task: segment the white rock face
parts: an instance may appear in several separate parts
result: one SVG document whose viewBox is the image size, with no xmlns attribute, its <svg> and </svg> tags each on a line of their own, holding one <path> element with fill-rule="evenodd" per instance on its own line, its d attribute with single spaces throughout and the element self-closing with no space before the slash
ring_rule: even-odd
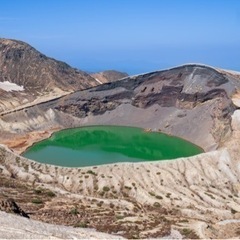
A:
<svg viewBox="0 0 240 240">
<path fill-rule="evenodd" d="M 3 81 L 5 82 L 0 82 L 0 88 L 4 90 L 5 91 L 9 92 L 14 91 L 23 91 L 24 89 L 24 87 L 22 86 L 20 86 L 14 83 L 12 83 L 8 81 Z"/>
<path fill-rule="evenodd" d="M 12 214 L 8 214 L 0 211 L 0 238 L 3 239 L 123 239 L 122 237 L 118 236 L 111 235 L 98 232 L 92 229 L 85 229 L 69 227 L 44 223 L 37 221 L 27 219 L 27 218 L 16 216 Z"/>
<path fill-rule="evenodd" d="M 239 126 L 240 122 L 240 110 L 236 110 L 232 116 L 232 127 L 234 130 L 238 130 L 239 132 L 240 128 L 240 124 Z"/>
</svg>

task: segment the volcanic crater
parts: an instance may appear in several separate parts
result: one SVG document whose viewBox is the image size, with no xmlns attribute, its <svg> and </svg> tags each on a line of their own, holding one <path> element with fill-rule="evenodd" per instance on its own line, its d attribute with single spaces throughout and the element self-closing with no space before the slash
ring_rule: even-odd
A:
<svg viewBox="0 0 240 240">
<path fill-rule="evenodd" d="M 97 86 L 99 82 L 85 73 L 72 69 L 67 65 L 46 57 L 24 43 L 5 39 L 0 42 L 1 82 L 8 81 L 24 87 L 24 91 L 1 91 L 0 103 L 2 107 L 0 123 L 0 160 L 1 182 L 0 191 L 2 199 L 13 198 L 28 215 L 33 219 L 55 224 L 61 224 L 78 227 L 88 227 L 117 236 L 132 238 L 141 238 L 173 236 L 179 233 L 181 237 L 192 238 L 235 238 L 239 236 L 240 224 L 240 178 L 239 151 L 240 147 L 239 130 L 240 116 L 239 105 L 240 73 L 198 64 L 188 64 L 165 70 L 125 77 L 117 81 L 110 82 Z M 203 148 L 206 152 L 192 157 L 182 158 L 172 161 L 159 161 L 148 163 L 119 163 L 100 166 L 77 168 L 66 168 L 34 162 L 19 155 L 35 142 L 49 137 L 52 133 L 62 129 L 80 127 L 91 125 L 109 125 L 132 126 L 165 133 L 185 139 Z M 36 75 L 37 81 L 32 81 L 27 77 L 30 72 L 23 72 L 22 63 L 29 65 L 29 69 L 40 69 L 41 74 Z M 31 94 L 30 87 L 34 88 L 36 82 L 40 87 Z M 60 70 L 61 81 L 54 77 Z M 57 95 L 52 93 L 56 88 L 60 89 Z M 73 83 L 66 91 L 64 86 L 69 86 L 67 82 Z M 39 61 L 31 61 L 32 56 Z M 48 82 L 43 76 L 49 76 Z M 30 74 L 34 75 L 35 70 Z"/>
</svg>

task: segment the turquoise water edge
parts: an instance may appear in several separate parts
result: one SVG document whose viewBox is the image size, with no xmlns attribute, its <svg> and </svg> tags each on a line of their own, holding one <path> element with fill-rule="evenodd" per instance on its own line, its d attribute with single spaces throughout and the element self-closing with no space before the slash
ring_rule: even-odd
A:
<svg viewBox="0 0 240 240">
<path fill-rule="evenodd" d="M 85 127 L 63 130 L 55 133 L 49 138 L 35 144 L 24 152 L 23 156 L 38 162 L 67 167 L 82 167 L 121 162 L 135 162 L 159 160 L 175 159 L 181 157 L 186 157 L 195 155 L 204 152 L 201 148 L 189 142 L 177 137 L 171 136 L 158 132 L 147 132 L 142 129 L 133 127 L 113 126 L 88 126 L 90 127 Z"/>
</svg>

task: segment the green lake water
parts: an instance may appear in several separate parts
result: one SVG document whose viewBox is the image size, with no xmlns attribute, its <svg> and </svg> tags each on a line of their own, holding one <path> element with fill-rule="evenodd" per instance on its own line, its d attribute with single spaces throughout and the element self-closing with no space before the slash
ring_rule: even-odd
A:
<svg viewBox="0 0 240 240">
<path fill-rule="evenodd" d="M 78 167 L 98 165 L 121 162 L 134 162 L 173 159 L 183 157 L 192 156 L 203 152 L 202 149 L 195 145 L 182 139 L 157 132 L 145 132 L 143 129 L 131 127 L 111 126 L 92 126 L 90 127 L 86 127 L 64 130 L 54 133 L 50 138 L 37 143 L 28 149 L 23 155 L 24 157 L 43 163 L 69 167 Z"/>
</svg>

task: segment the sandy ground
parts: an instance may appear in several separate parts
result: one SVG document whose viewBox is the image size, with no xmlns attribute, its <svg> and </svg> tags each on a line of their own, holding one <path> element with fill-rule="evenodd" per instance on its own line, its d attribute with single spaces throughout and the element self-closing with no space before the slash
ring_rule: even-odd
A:
<svg viewBox="0 0 240 240">
<path fill-rule="evenodd" d="M 23 152 L 35 142 L 37 142 L 50 137 L 52 133 L 58 130 L 60 130 L 60 128 L 55 128 L 48 131 L 34 131 L 23 136 L 14 137 L 14 141 L 10 139 L 8 140 L 3 141 L 3 144 L 7 145 L 9 148 L 14 149 L 15 152 L 19 154 L 23 153 Z"/>
<path fill-rule="evenodd" d="M 26 103 L 19 104 L 19 102 L 15 104 L 17 105 L 15 106 L 8 106 L 9 101 L 0 100 L 0 104 L 1 105 L 5 106 L 6 110 L 0 112 L 0 116 L 2 116 L 9 113 L 16 111 L 20 111 L 19 110 L 28 108 L 37 104 L 47 102 L 51 100 L 60 98 L 61 97 L 69 94 L 71 92 L 65 92 L 59 89 L 55 88 L 55 92 L 51 92 L 51 94 L 45 94 L 44 96 L 40 96 L 35 99 L 36 100 L 29 102 L 26 98 Z M 12 100 L 13 102 L 13 99 Z"/>
</svg>

